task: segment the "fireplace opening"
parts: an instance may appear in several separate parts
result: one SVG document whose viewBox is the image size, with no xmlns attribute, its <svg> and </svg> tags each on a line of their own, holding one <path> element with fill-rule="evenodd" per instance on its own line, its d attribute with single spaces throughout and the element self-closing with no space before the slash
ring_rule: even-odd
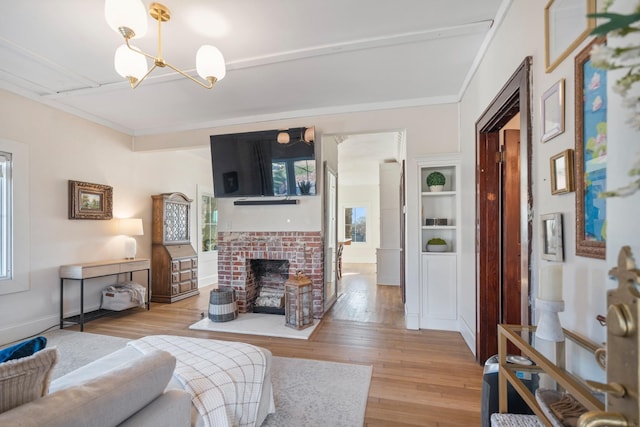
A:
<svg viewBox="0 0 640 427">
<path fill-rule="evenodd" d="M 284 260 L 251 259 L 249 262 L 249 273 L 247 279 L 247 283 L 253 283 L 256 291 L 256 297 L 253 303 L 253 312 L 258 313 L 285 314 L 284 302 L 285 288 L 285 283 L 288 279 L 289 271 L 289 260 Z"/>
</svg>

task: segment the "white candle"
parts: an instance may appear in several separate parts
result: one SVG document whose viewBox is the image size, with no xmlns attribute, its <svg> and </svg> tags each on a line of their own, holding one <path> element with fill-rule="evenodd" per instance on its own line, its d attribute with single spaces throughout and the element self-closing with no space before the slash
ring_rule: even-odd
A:
<svg viewBox="0 0 640 427">
<path fill-rule="evenodd" d="M 540 270 L 539 291 L 539 298 L 544 300 L 553 301 L 562 301 L 563 297 L 563 292 L 562 288 L 563 284 L 563 272 L 561 264 L 555 264 L 543 268 Z"/>
</svg>

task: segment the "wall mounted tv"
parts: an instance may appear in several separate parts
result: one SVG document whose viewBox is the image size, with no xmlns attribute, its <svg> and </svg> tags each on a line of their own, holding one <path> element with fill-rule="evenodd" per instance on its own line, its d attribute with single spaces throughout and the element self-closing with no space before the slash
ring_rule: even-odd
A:
<svg viewBox="0 0 640 427">
<path fill-rule="evenodd" d="M 213 175 L 214 193 L 215 197 L 226 197 L 295 196 L 316 195 L 316 167 L 314 137 L 314 127 L 302 127 L 279 130 L 272 130 L 210 136 L 210 141 Z"/>
</svg>

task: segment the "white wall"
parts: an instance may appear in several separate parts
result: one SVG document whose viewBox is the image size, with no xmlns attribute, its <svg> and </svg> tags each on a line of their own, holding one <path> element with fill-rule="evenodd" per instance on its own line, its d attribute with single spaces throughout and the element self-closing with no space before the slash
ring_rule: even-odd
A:
<svg viewBox="0 0 640 427">
<path fill-rule="evenodd" d="M 151 194 L 180 191 L 195 199 L 197 184 L 211 184 L 211 168 L 209 156 L 202 149 L 155 152 L 131 152 L 131 137 L 7 92 L 0 91 L 0 139 L 20 142 L 28 146 L 30 170 L 29 191 L 17 194 L 18 198 L 28 197 L 30 210 L 16 213 L 16 218 L 29 219 L 29 236 L 15 235 L 16 240 L 29 238 L 30 287 L 28 291 L 0 296 L 0 344 L 31 335 L 59 323 L 59 284 L 58 269 L 60 265 L 120 258 L 124 257 L 122 237 L 114 235 L 114 221 L 68 220 L 67 180 L 76 180 L 113 186 L 113 217 L 142 217 L 145 235 L 138 237 L 138 257 L 151 257 Z M 93 286 L 86 286 L 88 307 L 98 306 L 100 283 Z M 66 286 L 66 311 L 78 311 L 77 298 L 67 297 L 75 286 Z M 194 246 L 197 234 L 194 202 L 191 233 Z"/>
<path fill-rule="evenodd" d="M 135 150 L 140 151 L 203 146 L 208 143 L 210 134 L 219 134 L 281 128 L 307 126 L 316 126 L 316 140 L 322 140 L 322 135 L 338 135 L 405 130 L 407 211 L 407 222 L 406 287 L 407 302 L 405 309 L 407 328 L 418 329 L 420 292 L 419 283 L 419 271 L 420 235 L 412 231 L 420 227 L 419 205 L 418 201 L 420 192 L 415 158 L 436 153 L 454 153 L 459 151 L 458 124 L 458 104 L 444 104 L 440 105 L 312 117 L 307 118 L 264 122 L 248 125 L 201 129 L 154 136 L 138 136 L 135 140 Z M 320 204 L 319 197 L 308 197 L 302 205 L 278 207 L 283 209 L 264 209 L 256 212 L 255 218 L 267 224 L 275 223 L 280 228 L 287 219 L 300 221 L 300 227 L 306 227 L 310 218 L 314 218 L 321 213 Z M 233 216 L 232 229 L 236 228 L 236 216 L 244 215 L 245 211 L 230 205 L 228 210 L 219 213 Z M 468 205 L 466 209 L 473 210 L 473 198 L 467 200 Z M 241 226 L 251 226 L 243 220 Z M 473 255 L 466 263 L 473 263 Z"/>
<path fill-rule="evenodd" d="M 606 261 L 576 256 L 575 243 L 575 192 L 562 195 L 551 195 L 549 177 L 549 158 L 565 149 L 574 148 L 574 57 L 590 40 L 585 41 L 551 73 L 546 73 L 544 66 L 544 8 L 546 1 L 512 1 L 504 20 L 497 29 L 496 35 L 460 104 L 460 133 L 463 163 L 463 200 L 473 200 L 475 185 L 475 153 L 473 147 L 475 136 L 475 122 L 526 56 L 533 56 L 532 77 L 532 135 L 533 161 L 532 168 L 534 209 L 533 218 L 532 295 L 537 295 L 539 268 L 546 263 L 540 259 L 540 214 L 560 212 L 564 215 L 564 244 L 565 252 L 563 290 L 566 309 L 561 315 L 562 325 L 598 343 L 605 341 L 607 332 L 595 319 L 596 314 L 606 314 L 607 271 L 616 264 L 617 253 L 622 244 L 631 244 L 637 257 L 640 232 L 637 222 L 640 206 L 637 195 L 627 199 L 610 200 L 607 209 L 608 245 Z M 631 164 L 628 147 L 640 140 L 640 136 L 622 123 L 620 108 L 614 95 L 610 95 L 607 181 L 610 187 L 628 181 L 625 175 Z M 566 79 L 565 103 L 565 132 L 544 144 L 540 142 L 540 99 L 542 94 L 561 78 Z M 472 261 L 463 271 L 460 313 L 463 324 L 473 329 L 475 322 L 475 268 Z M 463 227 L 463 258 L 471 262 L 474 254 L 474 227 Z M 463 223 L 474 224 L 474 211 L 463 207 Z M 516 34 L 518 42 L 512 43 Z"/>
</svg>

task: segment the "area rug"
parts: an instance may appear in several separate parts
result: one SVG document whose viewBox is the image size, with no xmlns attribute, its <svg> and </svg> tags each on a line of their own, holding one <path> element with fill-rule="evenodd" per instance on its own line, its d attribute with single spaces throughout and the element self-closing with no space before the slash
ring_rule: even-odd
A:
<svg viewBox="0 0 640 427">
<path fill-rule="evenodd" d="M 319 324 L 319 320 L 315 318 L 313 326 L 299 330 L 285 326 L 285 320 L 284 316 L 271 314 L 259 313 L 240 313 L 236 319 L 226 322 L 213 322 L 209 318 L 205 318 L 191 325 L 189 329 L 254 335 L 288 338 L 299 339 L 308 339 Z"/>
<path fill-rule="evenodd" d="M 267 427 L 291 427 L 310 426 L 354 427 L 363 425 L 372 371 L 370 366 L 281 357 L 273 356 L 272 379 L 276 412 L 268 416 L 263 425 Z M 54 330 L 44 334 L 48 340 L 47 346 L 57 346 L 61 356 L 53 374 L 54 379 L 109 353 L 125 346 L 129 339 L 88 333 L 63 330 Z"/>
</svg>

